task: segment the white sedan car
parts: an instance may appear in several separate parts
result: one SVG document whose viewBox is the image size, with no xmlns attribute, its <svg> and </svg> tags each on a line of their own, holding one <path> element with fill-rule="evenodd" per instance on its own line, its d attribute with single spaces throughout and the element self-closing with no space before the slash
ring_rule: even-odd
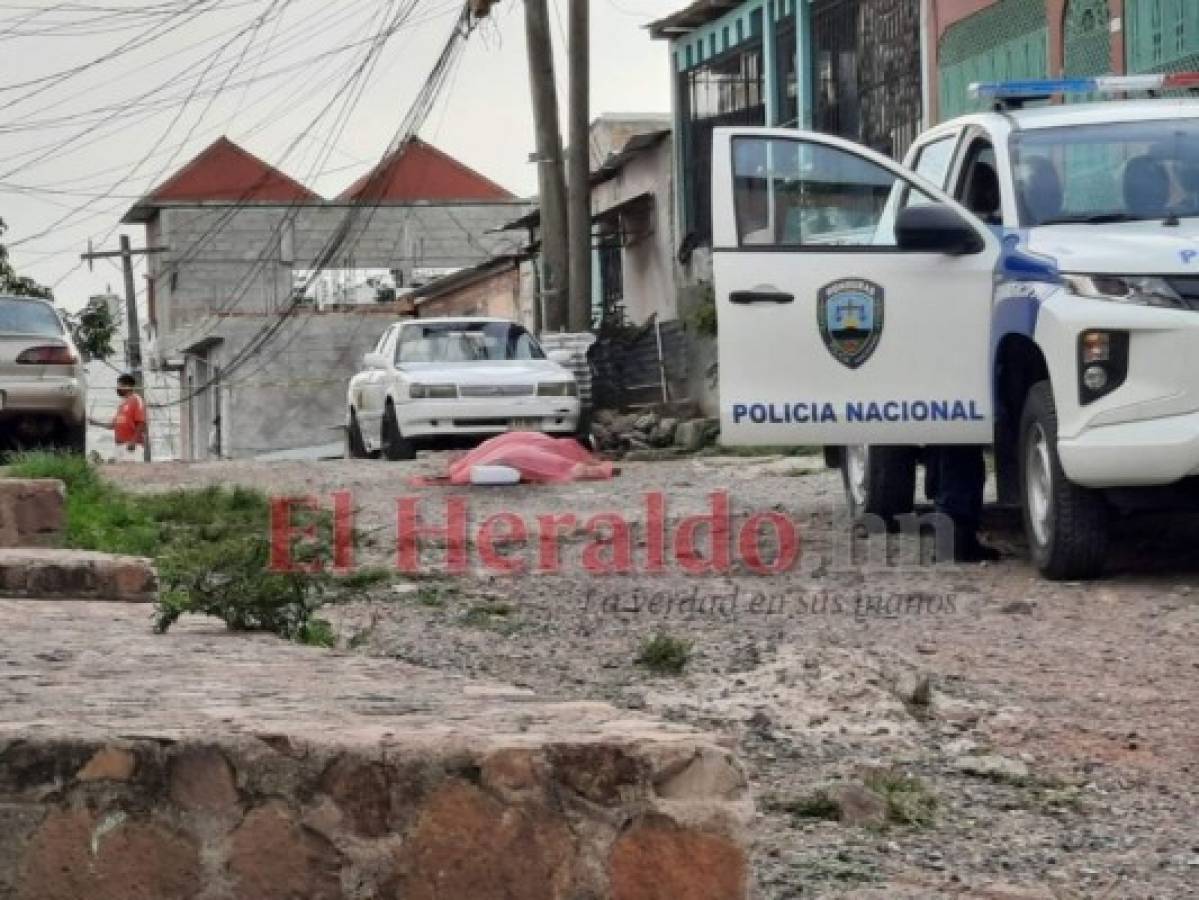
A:
<svg viewBox="0 0 1199 900">
<path fill-rule="evenodd" d="M 577 432 L 580 416 L 579 388 L 571 372 L 546 355 L 533 336 L 521 325 L 502 319 L 470 317 L 405 320 L 392 325 L 380 338 L 374 350 L 364 356 L 364 370 L 350 380 L 347 402 L 347 456 L 360 459 L 380 453 L 390 460 L 411 459 L 420 445 L 447 438 L 482 437 L 518 430 L 568 435 Z"/>
</svg>

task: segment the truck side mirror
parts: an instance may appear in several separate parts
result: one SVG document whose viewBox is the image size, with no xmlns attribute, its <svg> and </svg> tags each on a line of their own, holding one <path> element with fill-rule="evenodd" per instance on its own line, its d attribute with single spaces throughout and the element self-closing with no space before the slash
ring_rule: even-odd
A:
<svg viewBox="0 0 1199 900">
<path fill-rule="evenodd" d="M 388 367 L 384 355 L 377 352 L 367 352 L 363 358 L 363 364 L 366 369 L 377 370 L 381 370 Z"/>
<path fill-rule="evenodd" d="M 985 249 L 985 244 L 974 228 L 954 209 L 945 204 L 931 204 L 910 206 L 900 211 L 896 219 L 895 232 L 898 249 L 910 252 L 930 252 L 956 256 L 978 253 Z"/>
</svg>

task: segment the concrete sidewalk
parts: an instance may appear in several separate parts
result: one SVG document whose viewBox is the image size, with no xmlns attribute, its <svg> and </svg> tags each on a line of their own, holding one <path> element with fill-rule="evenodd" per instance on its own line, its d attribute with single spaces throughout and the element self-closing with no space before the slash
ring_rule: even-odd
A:
<svg viewBox="0 0 1199 900">
<path fill-rule="evenodd" d="M 266 636 L 231 634 L 213 620 L 186 620 L 165 636 L 152 634 L 148 608 L 117 603 L 0 601 L 0 896 L 44 900 L 170 898 L 572 898 L 736 900 L 745 896 L 748 871 L 742 833 L 752 810 L 742 769 L 729 750 L 688 729 L 594 703 L 560 703 L 505 685 L 466 681 L 404 664 L 294 646 Z"/>
</svg>

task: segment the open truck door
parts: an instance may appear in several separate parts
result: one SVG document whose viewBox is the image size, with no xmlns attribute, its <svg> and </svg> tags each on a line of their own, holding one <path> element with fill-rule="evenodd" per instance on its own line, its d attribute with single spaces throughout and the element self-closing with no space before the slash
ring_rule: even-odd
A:
<svg viewBox="0 0 1199 900">
<path fill-rule="evenodd" d="M 722 442 L 729 445 L 869 445 L 990 444 L 993 427 L 990 331 L 993 290 L 1002 243 L 988 228 L 952 200 L 894 162 L 864 147 L 827 135 L 790 130 L 717 129 L 713 149 L 713 263 L 717 309 Z"/>
</svg>

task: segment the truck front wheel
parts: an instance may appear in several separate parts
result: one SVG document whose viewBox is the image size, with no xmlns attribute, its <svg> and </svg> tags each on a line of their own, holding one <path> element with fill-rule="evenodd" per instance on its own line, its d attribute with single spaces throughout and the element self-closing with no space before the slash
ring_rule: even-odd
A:
<svg viewBox="0 0 1199 900">
<path fill-rule="evenodd" d="M 910 513 L 914 510 L 917 458 L 916 449 L 908 447 L 854 445 L 845 447 L 841 455 L 841 467 L 843 483 L 851 516 L 855 522 L 868 515 L 877 516 L 888 522 L 899 516 Z"/>
<path fill-rule="evenodd" d="M 1105 500 L 1098 492 L 1075 485 L 1068 480 L 1062 468 L 1057 450 L 1057 416 L 1050 383 L 1043 380 L 1032 387 L 1025 403 L 1020 427 L 1019 458 L 1024 528 L 1033 562 L 1045 577 L 1056 580 L 1076 580 L 1096 577 L 1102 572 L 1108 536 L 1108 511 Z"/>
</svg>

